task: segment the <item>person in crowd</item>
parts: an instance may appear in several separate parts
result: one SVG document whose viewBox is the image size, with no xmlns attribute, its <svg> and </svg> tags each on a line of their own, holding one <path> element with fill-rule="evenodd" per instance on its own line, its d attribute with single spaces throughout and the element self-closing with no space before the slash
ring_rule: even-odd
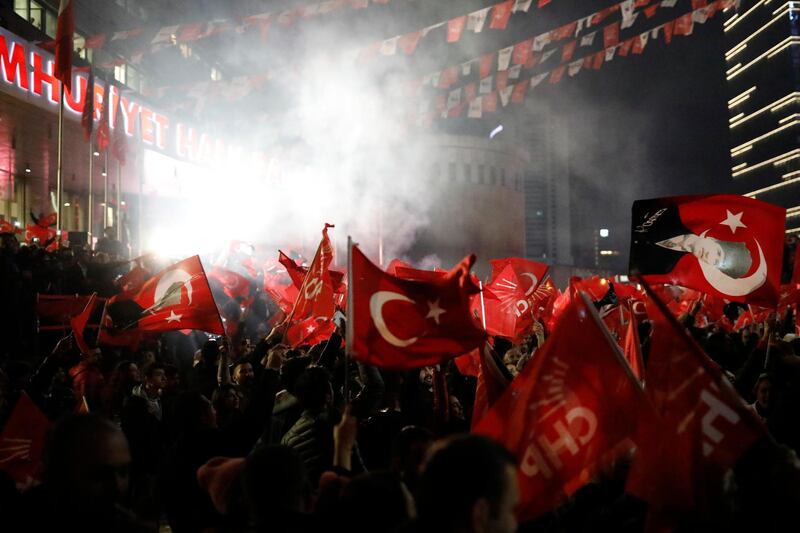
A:
<svg viewBox="0 0 800 533">
<path fill-rule="evenodd" d="M 69 370 L 69 374 L 72 381 L 73 390 L 75 391 L 76 399 L 85 398 L 86 402 L 91 410 L 96 410 L 102 408 L 102 397 L 105 384 L 105 379 L 99 365 L 101 358 L 101 350 L 98 348 L 92 348 L 89 352 L 80 362 Z"/>
<path fill-rule="evenodd" d="M 131 361 L 126 360 L 118 362 L 112 372 L 103 392 L 103 413 L 111 419 L 118 418 L 122 410 L 124 402 L 132 393 L 135 387 L 141 385 L 141 377 L 138 365 Z"/>
</svg>

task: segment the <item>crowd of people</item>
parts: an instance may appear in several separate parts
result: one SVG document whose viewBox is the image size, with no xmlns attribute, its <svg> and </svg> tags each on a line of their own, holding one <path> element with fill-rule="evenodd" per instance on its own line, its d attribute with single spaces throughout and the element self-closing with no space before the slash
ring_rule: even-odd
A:
<svg viewBox="0 0 800 533">
<path fill-rule="evenodd" d="M 391 372 L 348 360 L 343 349 L 345 322 L 323 343 L 292 348 L 284 343 L 286 322 L 267 327 L 276 307 L 262 292 L 245 315 L 235 338 L 211 337 L 201 332 L 170 332 L 144 342 L 134 351 L 91 343 L 89 353 L 82 355 L 68 329 L 43 332 L 37 329 L 36 294 L 91 294 L 108 297 L 120 291 L 117 281 L 132 265 L 117 253 L 73 247 L 49 253 L 35 246 L 20 246 L 12 235 L 3 235 L 0 262 L 0 425 L 2 429 L 20 398 L 27 394 L 52 423 L 43 446 L 41 471 L 23 486 L 4 473 L 0 448 L 0 517 L 2 531 L 40 531 L 311 532 L 324 531 L 391 532 L 642 531 L 647 525 L 647 505 L 624 492 L 624 463 L 590 481 L 554 511 L 532 523 L 517 524 L 517 459 L 498 443 L 469 432 L 476 387 L 476 378 L 462 375 L 453 362 L 406 372 Z M 698 328 L 691 308 L 679 317 L 766 425 L 787 456 L 784 470 L 764 472 L 746 464 L 721 490 L 727 497 L 721 511 L 687 518 L 685 530 L 782 530 L 777 517 L 789 517 L 800 497 L 794 451 L 800 449 L 800 346 L 791 316 L 728 333 L 714 325 Z M 509 381 L 531 361 L 549 334 L 538 321 L 520 343 L 494 338 L 492 356 Z M 649 323 L 640 324 L 643 355 L 648 359 Z M 751 454 L 740 462 L 760 464 Z"/>
</svg>

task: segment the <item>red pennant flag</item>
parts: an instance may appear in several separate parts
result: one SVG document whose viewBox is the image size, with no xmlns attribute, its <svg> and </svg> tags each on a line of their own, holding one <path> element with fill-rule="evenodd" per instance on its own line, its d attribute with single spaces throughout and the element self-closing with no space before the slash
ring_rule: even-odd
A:
<svg viewBox="0 0 800 533">
<path fill-rule="evenodd" d="M 622 57 L 626 57 L 630 52 L 635 40 L 638 40 L 638 36 L 634 38 L 631 38 L 623 42 L 618 49 L 618 55 Z"/>
<path fill-rule="evenodd" d="M 547 5 L 552 1 L 550 0 L 538 0 L 538 8 L 541 8 Z"/>
<path fill-rule="evenodd" d="M 558 28 L 551 33 L 552 41 L 556 41 L 565 39 L 575 35 L 577 27 L 577 21 L 573 21 Z"/>
<path fill-rule="evenodd" d="M 287 273 L 291 279 L 294 286 L 299 289 L 302 285 L 308 271 L 307 269 L 299 265 L 293 260 L 281 251 L 279 249 L 279 263 L 286 268 Z"/>
<path fill-rule="evenodd" d="M 406 34 L 400 37 L 397 46 L 407 55 L 413 54 L 420 40 L 422 34 L 420 30 L 412 33 Z"/>
<path fill-rule="evenodd" d="M 549 80 L 549 84 L 555 84 L 559 83 L 562 79 L 566 68 L 563 64 L 552 71 Z"/>
<path fill-rule="evenodd" d="M 785 209 L 755 199 L 732 195 L 670 197 L 634 202 L 633 209 L 630 269 L 632 274 L 645 276 L 649 283 L 668 283 L 690 288 L 722 298 L 775 308 L 778 301 L 783 251 Z"/>
<path fill-rule="evenodd" d="M 497 95 L 496 90 L 492 92 L 482 96 L 482 113 L 497 112 Z"/>
<path fill-rule="evenodd" d="M 127 150 L 127 135 L 124 120 L 123 106 L 121 93 L 118 89 L 118 103 L 111 149 L 112 154 L 119 163 L 124 166 L 126 162 Z"/>
<path fill-rule="evenodd" d="M 99 151 L 104 151 L 108 148 L 110 144 L 109 115 L 110 103 L 112 99 L 111 94 L 111 84 L 106 81 L 103 94 L 103 104 L 100 121 L 98 127 L 96 139 L 97 147 Z"/>
<path fill-rule="evenodd" d="M 620 29 L 620 22 L 618 21 L 613 24 L 607 26 L 603 28 L 604 44 L 604 48 L 609 48 L 615 46 L 619 43 Z"/>
<path fill-rule="evenodd" d="M 693 31 L 693 24 L 692 13 L 688 13 L 675 20 L 674 35 L 691 35 Z"/>
<path fill-rule="evenodd" d="M 83 107 L 81 121 L 85 142 L 89 142 L 93 131 L 95 106 L 94 99 L 94 77 L 92 69 L 90 67 L 83 103 Z"/>
<path fill-rule="evenodd" d="M 18 485 L 28 486 L 33 481 L 41 481 L 42 465 L 41 461 L 47 433 L 51 424 L 47 418 L 27 394 L 23 390 L 0 436 L 0 469 L 7 473 Z"/>
<path fill-rule="evenodd" d="M 352 353 L 357 360 L 383 368 L 407 369 L 433 365 L 482 346 L 486 337 L 485 332 L 476 325 L 470 312 L 470 296 L 479 292 L 468 273 L 474 261 L 474 256 L 467 257 L 456 267 L 440 279 L 427 281 L 408 281 L 384 272 L 370 262 L 355 245 L 352 249 L 352 309 L 348 309 L 353 330 Z"/>
<path fill-rule="evenodd" d="M 475 99 L 477 95 L 477 91 L 475 82 L 471 82 L 464 87 L 464 93 L 465 99 L 469 102 Z"/>
<path fill-rule="evenodd" d="M 303 328 L 302 323 L 310 318 L 319 319 L 331 319 L 335 313 L 334 290 L 329 269 L 333 259 L 333 248 L 327 233 L 328 229 L 333 225 L 325 224 L 322 234 L 322 239 L 314 258 L 299 289 L 299 294 L 292 312 L 292 322 L 286 335 L 295 335 L 290 331 L 295 328 Z M 293 338 L 299 338 L 303 335 L 297 335 Z"/>
<path fill-rule="evenodd" d="M 448 67 L 441 72 L 439 82 L 439 88 L 446 89 L 456 83 L 458 79 L 458 66 L 452 66 Z"/>
<path fill-rule="evenodd" d="M 466 23 L 466 14 L 448 21 L 447 30 L 447 42 L 450 43 L 458 42 L 460 38 Z"/>
<path fill-rule="evenodd" d="M 656 15 L 659 4 L 655 4 L 651 6 L 644 9 L 645 16 L 649 19 Z"/>
<path fill-rule="evenodd" d="M 513 0 L 507 0 L 507 1 L 494 5 L 491 12 L 491 16 L 490 29 L 506 29 L 511 13 L 513 2 Z"/>
<path fill-rule="evenodd" d="M 230 298 L 235 300 L 240 299 L 245 302 L 250 299 L 251 292 L 250 281 L 243 276 L 229 270 L 214 266 L 208 274 L 208 278 L 217 281 L 222 287 L 225 294 Z"/>
<path fill-rule="evenodd" d="M 120 294 L 110 299 L 106 308 L 104 328 L 119 332 L 155 332 L 186 329 L 202 330 L 214 334 L 224 334 L 224 329 L 203 268 L 198 256 L 193 256 L 177 263 L 153 276 L 136 292 Z"/>
<path fill-rule="evenodd" d="M 584 296 L 579 296 L 570 304 L 552 335 L 473 431 L 497 439 L 517 457 L 519 463 L 518 478 L 521 494 L 518 513 L 521 520 L 533 519 L 552 509 L 584 484 L 595 473 L 632 448 L 631 442 L 644 398 L 641 389 L 629 371 L 615 343 L 610 339 L 590 301 Z"/>
<path fill-rule="evenodd" d="M 493 61 L 495 54 L 486 54 L 480 57 L 479 64 L 479 72 L 480 78 L 484 78 L 488 76 L 491 71 Z"/>
<path fill-rule="evenodd" d="M 54 76 L 63 83 L 65 90 L 71 92 L 72 86 L 72 68 L 73 38 L 75 26 L 74 21 L 74 0 L 60 0 L 56 32 Z"/>
<path fill-rule="evenodd" d="M 89 355 L 89 347 L 83 336 L 86 325 L 94 310 L 97 295 L 94 292 L 90 297 L 83 311 L 77 315 L 71 318 L 70 322 L 75 340 L 82 355 Z"/>
<path fill-rule="evenodd" d="M 637 441 L 639 447 L 628 478 L 626 490 L 649 503 L 652 509 L 673 511 L 702 509 L 712 483 L 722 488 L 722 475 L 765 431 L 755 414 L 747 407 L 720 370 L 670 314 L 655 294 L 647 288 L 653 304 L 650 314 L 653 328 L 646 372 L 648 395 L 655 409 L 648 417 L 642 419 L 642 430 Z"/>
<path fill-rule="evenodd" d="M 91 296 L 72 295 L 53 295 L 37 294 L 36 309 L 36 313 L 40 321 L 51 322 L 62 324 L 66 324 L 70 323 L 71 319 L 82 312 L 86 308 Z"/>
<path fill-rule="evenodd" d="M 664 39 L 666 44 L 670 44 L 672 40 L 673 35 L 675 26 L 675 21 L 670 21 L 665 23 L 663 27 L 664 33 Z"/>
<path fill-rule="evenodd" d="M 496 73 L 496 88 L 498 92 L 504 91 L 508 86 L 508 78 L 509 74 L 508 71 L 501 71 Z"/>
<path fill-rule="evenodd" d="M 644 366 L 640 341 L 638 333 L 638 323 L 632 310 L 629 314 L 628 326 L 624 342 L 623 351 L 625 359 L 635 377 L 641 381 L 644 379 Z"/>
<path fill-rule="evenodd" d="M 526 65 L 530 60 L 532 53 L 533 38 L 519 43 L 514 46 L 512 54 L 512 63 L 516 65 Z"/>
<path fill-rule="evenodd" d="M 592 67 L 595 70 L 600 70 L 604 62 L 605 58 L 605 52 L 601 50 L 601 51 L 597 52 L 594 57 Z"/>
<path fill-rule="evenodd" d="M 575 50 L 577 46 L 577 41 L 574 40 L 568 43 L 563 46 L 562 53 L 561 61 L 566 62 L 571 61 Z"/>
<path fill-rule="evenodd" d="M 548 265 L 520 258 L 507 258 L 490 261 L 493 269 L 491 280 L 485 285 L 486 293 L 492 295 L 485 298 L 486 326 L 487 332 L 492 335 L 498 335 L 514 339 L 529 329 L 533 322 L 533 298 L 537 289 L 547 273 Z"/>
<path fill-rule="evenodd" d="M 708 4 L 708 0 L 692 0 L 691 5 L 692 3 L 692 10 L 694 11 L 703 7 L 706 7 Z"/>
</svg>

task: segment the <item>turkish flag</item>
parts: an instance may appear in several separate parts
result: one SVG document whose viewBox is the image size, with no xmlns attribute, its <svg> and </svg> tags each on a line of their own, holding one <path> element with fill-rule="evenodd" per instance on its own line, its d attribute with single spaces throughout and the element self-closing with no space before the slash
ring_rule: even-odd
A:
<svg viewBox="0 0 800 533">
<path fill-rule="evenodd" d="M 684 196 L 635 201 L 633 205 L 630 268 L 631 275 L 643 275 L 649 283 L 669 283 L 690 288 L 722 298 L 770 307 L 774 307 L 778 302 L 783 250 L 785 209 L 755 199 L 732 195 L 714 195 L 710 196 Z"/>
<path fill-rule="evenodd" d="M 56 27 L 54 76 L 63 83 L 65 90 L 72 92 L 72 69 L 73 37 L 75 28 L 74 19 L 74 0 L 60 0 L 59 9 Z"/>
<path fill-rule="evenodd" d="M 405 280 L 416 281 L 432 281 L 444 278 L 448 272 L 440 269 L 436 269 L 432 271 L 428 270 L 418 269 L 398 259 L 393 259 L 386 268 L 387 273 Z"/>
<path fill-rule="evenodd" d="M 514 380 L 473 431 L 497 439 L 518 458 L 518 475 L 521 497 L 518 507 L 519 519 L 525 520 L 537 517 L 552 509 L 583 485 L 595 473 L 632 448 L 632 441 L 644 397 L 640 387 L 624 362 L 616 344 L 607 334 L 590 300 L 582 293 L 572 301 L 550 338 Z"/>
<path fill-rule="evenodd" d="M 505 29 L 508 23 L 511 13 L 513 2 L 513 0 L 507 0 L 507 1 L 496 4 L 492 7 L 490 27 L 492 29 Z"/>
<path fill-rule="evenodd" d="M 641 432 L 637 441 L 639 445 L 625 490 L 649 503 L 656 510 L 676 511 L 702 508 L 710 486 L 716 484 L 721 490 L 723 473 L 766 431 L 757 417 L 745 404 L 719 369 L 677 322 L 654 293 L 646 286 L 652 302 L 650 312 L 653 328 L 646 372 L 647 380 L 646 392 L 656 410 L 642 420 Z"/>
<path fill-rule="evenodd" d="M 298 289 L 299 293 L 292 312 L 292 322 L 286 337 L 299 338 L 303 336 L 291 331 L 295 328 L 301 328 L 307 319 L 331 319 L 335 311 L 334 290 L 329 269 L 332 262 L 334 251 L 327 233 L 328 228 L 334 226 L 325 224 L 322 234 L 322 239 L 314 258 L 302 283 Z"/>
<path fill-rule="evenodd" d="M 604 44 L 604 48 L 609 48 L 615 46 L 619 43 L 620 29 L 620 22 L 618 21 L 603 28 Z"/>
<path fill-rule="evenodd" d="M 351 317 L 348 322 L 353 331 L 351 349 L 355 359 L 378 367 L 401 370 L 433 365 L 468 352 L 482 345 L 486 338 L 485 332 L 474 323 L 470 310 L 470 296 L 479 292 L 468 272 L 474 261 L 474 256 L 469 257 L 440 279 L 425 281 L 410 281 L 386 273 L 370 262 L 355 245 L 352 249 L 351 291 L 353 308 L 348 310 Z"/>
<path fill-rule="evenodd" d="M 82 112 L 81 123 L 85 142 L 89 142 L 93 131 L 94 123 L 94 93 L 94 76 L 91 67 L 89 67 L 89 73 L 84 98 L 84 103 Z"/>
<path fill-rule="evenodd" d="M 519 258 L 503 258 L 489 261 L 493 269 L 491 279 L 487 284 L 484 302 L 486 313 L 486 327 L 488 334 L 497 335 L 515 339 L 533 324 L 533 299 L 536 291 L 548 271 L 548 266 L 542 263 Z"/>
<path fill-rule="evenodd" d="M 42 464 L 41 460 L 47 433 L 51 424 L 45 415 L 23 390 L 0 436 L 0 469 L 7 473 L 18 485 L 28 485 L 33 481 L 41 480 Z"/>
<path fill-rule="evenodd" d="M 471 426 L 475 428 L 489 410 L 502 396 L 505 390 L 511 382 L 513 377 L 504 366 L 503 362 L 489 343 L 485 343 L 483 350 L 478 351 L 479 370 L 477 377 L 477 384 L 473 409 Z"/>
<path fill-rule="evenodd" d="M 466 21 L 466 14 L 448 21 L 447 30 L 447 42 L 450 43 L 457 42 L 460 40 Z"/>
<path fill-rule="evenodd" d="M 626 361 L 635 377 L 640 380 L 644 380 L 644 364 L 641 349 L 641 345 L 638 333 L 638 324 L 633 312 L 630 311 L 626 334 L 624 339 L 623 352 Z"/>
<path fill-rule="evenodd" d="M 105 312 L 104 329 L 110 329 L 113 333 L 126 332 L 155 332 L 188 329 L 202 330 L 214 334 L 224 334 L 225 331 L 202 265 L 198 256 L 193 256 L 171 266 L 150 278 L 138 291 L 119 294 L 110 299 Z"/>
<path fill-rule="evenodd" d="M 208 274 L 208 278 L 216 281 L 222 286 L 223 290 L 228 297 L 235 300 L 240 297 L 243 301 L 249 300 L 251 292 L 250 280 L 241 275 L 226 269 L 214 265 Z"/>
<path fill-rule="evenodd" d="M 90 297 L 83 311 L 69 320 L 72 328 L 76 343 L 83 355 L 88 355 L 89 351 L 89 347 L 83 335 L 86 325 L 94 310 L 96 301 L 96 292 L 90 296 Z"/>
<path fill-rule="evenodd" d="M 295 287 L 299 290 L 308 272 L 308 268 L 297 264 L 295 261 L 279 250 L 279 263 L 284 266 Z M 341 292 L 345 289 L 344 273 L 336 270 L 328 270 L 335 292 Z"/>
<path fill-rule="evenodd" d="M 113 156 L 118 161 L 120 165 L 125 165 L 127 156 L 127 134 L 125 128 L 122 98 L 121 91 L 118 91 L 118 103 L 115 121 L 115 126 L 113 131 L 111 151 Z"/>
<path fill-rule="evenodd" d="M 103 105 L 97 131 L 96 140 L 97 147 L 99 151 L 107 150 L 110 144 L 109 115 L 110 109 L 110 104 L 112 99 L 111 94 L 111 84 L 106 81 L 103 94 Z"/>
<path fill-rule="evenodd" d="M 137 265 L 127 273 L 121 276 L 115 283 L 123 292 L 129 292 L 138 290 L 150 276 L 150 272 L 144 267 Z"/>
<path fill-rule="evenodd" d="M 36 314 L 40 320 L 65 324 L 69 323 L 73 317 L 79 314 L 86 308 L 91 296 L 81 295 L 55 295 L 37 294 L 36 307 Z"/>
<path fill-rule="evenodd" d="M 287 330 L 286 340 L 292 347 L 307 345 L 311 346 L 328 340 L 335 331 L 335 325 L 331 319 L 323 318 L 311 317 L 298 323 Z"/>
</svg>

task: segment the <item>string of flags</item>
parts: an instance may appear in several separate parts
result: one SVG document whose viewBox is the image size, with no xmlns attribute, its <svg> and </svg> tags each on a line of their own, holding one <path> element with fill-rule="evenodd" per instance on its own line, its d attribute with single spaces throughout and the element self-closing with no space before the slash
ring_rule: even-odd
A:
<svg viewBox="0 0 800 533">
<path fill-rule="evenodd" d="M 420 125 L 428 125 L 435 119 L 455 118 L 462 116 L 466 109 L 468 118 L 481 118 L 483 114 L 497 111 L 499 102 L 501 107 L 507 107 L 509 103 L 520 104 L 524 102 L 528 92 L 538 87 L 547 79 L 550 85 L 560 83 L 567 74 L 570 78 L 576 76 L 583 70 L 600 70 L 605 62 L 610 62 L 616 57 L 623 57 L 642 54 L 650 40 L 656 40 L 662 32 L 665 43 L 670 44 L 674 36 L 688 36 L 692 34 L 695 23 L 703 24 L 717 12 L 736 5 L 736 0 L 717 0 L 708 4 L 703 0 L 693 0 L 693 6 L 703 5 L 676 18 L 620 42 L 618 36 L 605 41 L 602 49 L 577 59 L 564 61 L 563 52 L 561 64 L 547 71 L 542 71 L 513 83 L 507 82 L 509 77 L 502 76 L 492 90 L 492 80 L 483 77 L 476 93 L 475 83 L 436 95 L 433 102 L 424 99 L 420 102 L 421 108 L 415 115 L 414 122 Z"/>
</svg>

